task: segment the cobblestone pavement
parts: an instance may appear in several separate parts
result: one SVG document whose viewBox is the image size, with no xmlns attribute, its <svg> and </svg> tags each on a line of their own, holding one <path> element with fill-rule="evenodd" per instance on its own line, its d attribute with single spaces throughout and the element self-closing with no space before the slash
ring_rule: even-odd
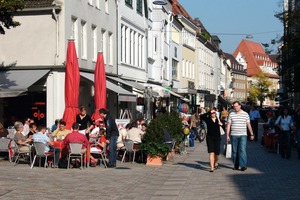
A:
<svg viewBox="0 0 300 200">
<path fill-rule="evenodd" d="M 245 172 L 239 171 L 233 171 L 231 160 L 226 158 L 222 155 L 220 161 L 220 168 L 213 173 L 209 173 L 208 154 L 206 150 L 206 144 L 196 142 L 193 148 L 188 148 L 188 154 L 175 156 L 175 162 L 166 163 L 161 167 L 148 167 L 143 164 L 119 163 L 115 169 L 105 169 L 101 166 L 86 169 L 82 170 L 78 169 L 71 169 L 67 170 L 63 169 L 41 168 L 36 167 L 32 169 L 26 164 L 13 165 L 4 160 L 0 161 L 0 169 L 1 173 L 0 184 L 0 199 L 118 199 L 131 199 L 144 200 L 151 199 L 155 200 L 166 199 L 184 199 L 188 200 L 209 199 L 270 199 L 274 200 L 281 199 L 300 199 L 300 161 L 298 159 L 294 148 L 291 160 L 283 159 L 277 154 L 267 152 L 265 148 L 260 145 L 260 142 L 248 142 L 248 168 Z"/>
</svg>

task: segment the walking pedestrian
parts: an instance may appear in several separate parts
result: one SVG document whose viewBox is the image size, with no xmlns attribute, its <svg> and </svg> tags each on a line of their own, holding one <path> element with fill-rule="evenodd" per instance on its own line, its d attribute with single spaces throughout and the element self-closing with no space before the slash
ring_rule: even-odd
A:
<svg viewBox="0 0 300 200">
<path fill-rule="evenodd" d="M 258 139 L 258 122 L 261 117 L 259 112 L 252 103 L 251 108 L 249 114 L 251 126 L 253 130 L 254 136 L 254 141 L 257 141 Z M 249 138 L 250 140 L 250 136 L 248 136 Z"/>
<path fill-rule="evenodd" d="M 200 115 L 201 120 L 205 121 L 207 125 L 207 137 L 206 135 L 207 148 L 209 155 L 210 168 L 209 172 L 214 172 L 214 170 L 218 169 L 219 165 L 218 160 L 219 162 L 220 146 L 221 137 L 220 132 L 220 126 L 224 125 L 222 124 L 217 116 L 217 113 L 215 108 L 213 108 L 209 113 L 209 114 Z"/>
<path fill-rule="evenodd" d="M 241 104 L 239 101 L 235 101 L 233 104 L 234 111 L 230 112 L 228 119 L 227 130 L 226 128 L 227 137 L 227 141 L 231 141 L 232 143 L 232 157 L 233 163 L 234 165 L 233 170 L 238 170 L 240 166 L 241 167 L 241 171 L 245 171 L 247 168 L 247 154 L 246 150 L 247 144 L 247 126 L 250 132 L 250 140 L 254 140 L 254 136 L 252 128 L 250 122 L 249 114 L 241 109 Z"/>
<path fill-rule="evenodd" d="M 293 120 L 291 116 L 290 114 L 289 116 L 289 110 L 288 108 L 284 108 L 282 113 L 278 117 L 276 121 L 275 120 L 275 125 L 279 127 L 280 131 L 279 138 L 279 143 L 280 151 L 282 158 L 287 158 L 288 160 L 291 156 L 291 131 L 293 127 Z"/>
<path fill-rule="evenodd" d="M 107 110 L 103 108 L 102 107 L 99 111 L 100 115 L 104 118 L 104 120 L 106 127 L 106 136 L 107 142 L 109 145 L 109 162 L 108 167 L 111 168 L 115 168 L 116 166 L 116 160 L 117 154 L 116 156 L 117 150 L 117 140 L 119 136 L 119 132 L 116 124 L 114 119 L 109 115 Z"/>
</svg>

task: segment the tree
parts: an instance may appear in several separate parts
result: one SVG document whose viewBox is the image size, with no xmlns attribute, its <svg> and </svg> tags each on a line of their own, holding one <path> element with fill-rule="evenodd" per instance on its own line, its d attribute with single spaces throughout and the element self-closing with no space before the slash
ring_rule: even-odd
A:
<svg viewBox="0 0 300 200">
<path fill-rule="evenodd" d="M 267 98 L 274 99 L 275 97 L 276 92 L 274 91 L 270 91 L 270 89 L 269 89 L 272 84 L 272 83 L 264 74 L 260 74 L 253 78 L 256 80 L 252 82 L 250 86 L 249 97 L 250 101 L 253 103 L 257 103 L 257 100 L 261 101 L 260 102 L 260 107 L 262 107 L 262 104 L 266 97 Z"/>
<path fill-rule="evenodd" d="M 284 11 L 275 15 L 283 24 L 284 30 L 284 35 L 282 38 L 282 42 L 283 44 L 281 48 L 279 74 L 282 78 L 282 85 L 284 90 L 286 94 L 289 93 L 295 93 L 300 92 L 300 81 L 297 79 L 300 75 L 300 22 L 300 8 L 299 1 L 289 1 Z"/>
<path fill-rule="evenodd" d="M 24 7 L 24 0 L 0 0 L 0 34 L 5 34 L 5 29 L 3 28 L 10 29 L 11 27 L 15 27 L 20 25 L 20 23 L 16 21 L 13 20 L 13 16 L 17 11 L 18 10 L 22 10 Z"/>
</svg>

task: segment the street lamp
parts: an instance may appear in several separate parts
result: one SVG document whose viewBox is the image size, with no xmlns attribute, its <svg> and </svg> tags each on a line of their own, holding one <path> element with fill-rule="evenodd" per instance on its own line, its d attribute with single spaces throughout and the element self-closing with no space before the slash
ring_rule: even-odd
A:
<svg viewBox="0 0 300 200">
<path fill-rule="evenodd" d="M 157 0 L 152 2 L 154 3 L 152 4 L 157 5 L 166 5 L 167 4 L 166 0 Z"/>
</svg>

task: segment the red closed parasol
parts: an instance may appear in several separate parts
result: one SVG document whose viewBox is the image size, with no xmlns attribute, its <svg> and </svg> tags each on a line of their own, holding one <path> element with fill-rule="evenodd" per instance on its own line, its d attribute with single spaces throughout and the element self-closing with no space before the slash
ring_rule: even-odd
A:
<svg viewBox="0 0 300 200">
<path fill-rule="evenodd" d="M 75 45 L 74 40 L 69 40 L 68 42 L 68 46 L 66 60 L 65 84 L 65 108 L 63 116 L 63 119 L 66 123 L 66 127 L 67 129 L 71 129 L 72 124 L 76 121 L 76 116 L 79 112 L 78 105 L 79 92 L 80 80 L 80 75 L 77 57 Z"/>
<path fill-rule="evenodd" d="M 99 113 L 99 109 L 101 108 L 105 108 L 106 110 L 106 78 L 104 62 L 103 53 L 99 51 L 95 68 L 94 77 L 94 95 L 95 107 L 95 111 L 91 118 L 97 125 L 100 120 L 103 120 Z"/>
</svg>

